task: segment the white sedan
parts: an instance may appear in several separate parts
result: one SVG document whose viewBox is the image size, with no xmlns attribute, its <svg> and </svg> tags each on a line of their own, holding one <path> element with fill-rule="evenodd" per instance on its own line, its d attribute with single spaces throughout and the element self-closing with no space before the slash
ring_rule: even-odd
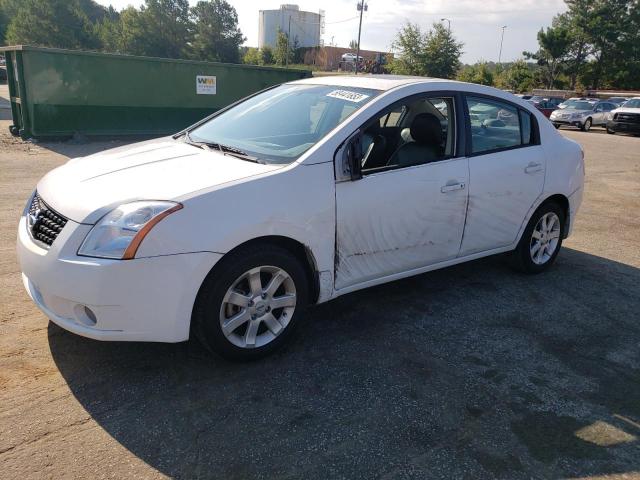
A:
<svg viewBox="0 0 640 480">
<path fill-rule="evenodd" d="M 308 78 L 268 89 L 231 106 L 176 135 L 140 143 L 73 160 L 45 175 L 28 201 L 18 229 L 18 251 L 25 286 L 32 299 L 51 321 L 70 331 L 99 340 L 181 342 L 194 335 L 208 348 L 228 358 L 245 359 L 268 354 L 287 340 L 307 305 L 324 302 L 349 292 L 498 253 L 510 252 L 514 262 L 526 273 L 540 273 L 553 263 L 564 239 L 570 234 L 582 198 L 584 175 L 583 152 L 577 144 L 561 136 L 536 108 L 511 94 L 483 86 L 436 79 L 386 76 Z M 469 111 L 485 113 L 470 118 Z"/>
</svg>

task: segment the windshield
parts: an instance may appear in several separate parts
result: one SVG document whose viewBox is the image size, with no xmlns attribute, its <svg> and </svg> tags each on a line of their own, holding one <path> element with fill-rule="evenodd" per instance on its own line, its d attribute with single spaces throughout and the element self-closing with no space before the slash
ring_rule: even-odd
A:
<svg viewBox="0 0 640 480">
<path fill-rule="evenodd" d="M 569 110 L 590 110 L 593 108 L 593 104 L 583 101 L 577 101 L 570 104 L 566 107 Z"/>
<path fill-rule="evenodd" d="M 189 132 L 190 141 L 229 147 L 268 164 L 285 164 L 293 162 L 345 119 L 381 92 L 377 90 L 359 88 L 302 84 L 285 84 L 259 94 L 244 101 Z"/>
<path fill-rule="evenodd" d="M 633 99 L 628 101 L 622 105 L 626 108 L 640 108 L 640 99 Z"/>
</svg>

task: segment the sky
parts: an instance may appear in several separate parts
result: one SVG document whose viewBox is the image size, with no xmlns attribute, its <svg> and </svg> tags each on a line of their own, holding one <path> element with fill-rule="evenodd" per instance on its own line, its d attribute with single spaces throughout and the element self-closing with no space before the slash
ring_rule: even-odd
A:
<svg viewBox="0 0 640 480">
<path fill-rule="evenodd" d="M 369 10 L 364 14 L 361 39 L 362 49 L 389 51 L 397 31 L 407 22 L 417 23 L 425 32 L 433 23 L 447 17 L 450 21 L 452 33 L 464 44 L 461 62 L 474 63 L 479 60 L 498 61 L 502 26 L 506 25 L 501 61 L 511 61 L 522 57 L 522 51 L 537 51 L 536 33 L 543 27 L 549 26 L 554 16 L 566 9 L 563 0 L 365 0 Z M 326 25 L 323 37 L 325 43 L 347 47 L 351 39 L 356 39 L 358 31 L 357 0 L 325 0 L 321 2 L 304 0 L 272 1 L 227 0 L 238 12 L 239 26 L 246 38 L 245 46 L 258 46 L 258 10 L 263 9 L 278 9 L 281 3 L 298 4 L 301 10 L 317 12 L 320 6 L 325 10 Z M 139 6 L 144 0 L 95 0 L 105 6 L 112 4 L 118 11 L 129 5 Z M 190 0 L 191 5 L 197 0 Z"/>
</svg>

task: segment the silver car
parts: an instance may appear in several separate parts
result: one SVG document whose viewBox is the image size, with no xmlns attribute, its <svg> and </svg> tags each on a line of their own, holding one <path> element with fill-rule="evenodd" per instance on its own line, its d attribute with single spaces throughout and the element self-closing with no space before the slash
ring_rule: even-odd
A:
<svg viewBox="0 0 640 480">
<path fill-rule="evenodd" d="M 615 103 L 604 101 L 599 102 L 583 101 L 577 101 L 570 104 L 565 108 L 556 110 L 550 114 L 550 120 L 557 129 L 562 125 L 575 127 L 579 128 L 583 131 L 589 131 L 592 126 L 600 126 L 605 127 L 610 117 L 610 112 L 618 107 Z"/>
</svg>

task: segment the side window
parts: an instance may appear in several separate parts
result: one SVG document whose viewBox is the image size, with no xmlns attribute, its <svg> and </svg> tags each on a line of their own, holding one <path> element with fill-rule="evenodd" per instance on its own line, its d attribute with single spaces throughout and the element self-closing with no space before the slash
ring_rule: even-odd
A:
<svg viewBox="0 0 640 480">
<path fill-rule="evenodd" d="M 596 112 L 602 112 L 604 109 L 604 105 L 602 104 L 600 104 L 596 106 L 595 111 Z"/>
<path fill-rule="evenodd" d="M 471 141 L 472 153 L 480 153 L 526 145 L 533 143 L 533 122 L 530 114 L 511 105 L 503 102 L 467 96 L 466 100 L 469 113 L 471 132 Z"/>
<path fill-rule="evenodd" d="M 445 159 L 454 156 L 455 140 L 455 103 L 452 97 L 441 98 L 423 97 L 405 103 L 397 104 L 373 119 L 363 127 L 362 148 L 363 152 L 362 169 L 364 175 L 382 170 L 420 165 Z"/>
</svg>

